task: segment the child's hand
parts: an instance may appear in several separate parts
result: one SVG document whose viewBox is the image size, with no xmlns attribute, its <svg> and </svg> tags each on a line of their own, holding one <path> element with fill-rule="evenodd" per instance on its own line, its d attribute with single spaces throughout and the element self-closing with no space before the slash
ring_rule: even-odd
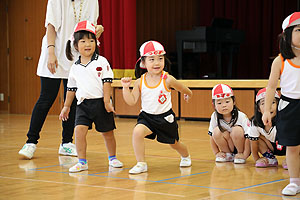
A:
<svg viewBox="0 0 300 200">
<path fill-rule="evenodd" d="M 189 99 L 192 97 L 188 96 L 190 95 L 184 94 L 184 97 L 183 97 L 186 102 L 189 102 Z"/>
<path fill-rule="evenodd" d="M 108 102 L 104 103 L 106 111 L 109 113 L 111 112 L 116 113 L 113 106 L 111 102 Z"/>
<path fill-rule="evenodd" d="M 65 105 L 61 111 L 60 115 L 59 116 L 59 120 L 66 121 L 68 120 L 68 116 L 70 111 L 70 107 L 67 107 Z"/>
<path fill-rule="evenodd" d="M 132 80 L 132 77 L 124 77 L 121 79 L 121 83 L 124 88 L 129 88 Z"/>
<path fill-rule="evenodd" d="M 262 120 L 265 126 L 266 125 L 272 126 L 272 120 L 271 113 L 269 112 L 264 112 L 262 118 Z"/>
</svg>

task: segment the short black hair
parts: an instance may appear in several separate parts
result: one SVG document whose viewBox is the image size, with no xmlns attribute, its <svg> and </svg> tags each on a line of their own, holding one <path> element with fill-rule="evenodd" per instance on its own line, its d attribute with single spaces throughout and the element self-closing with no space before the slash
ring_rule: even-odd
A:
<svg viewBox="0 0 300 200">
<path fill-rule="evenodd" d="M 285 59 L 291 59 L 295 57 L 295 55 L 292 49 L 292 35 L 293 29 L 297 26 L 293 26 L 286 28 L 279 36 L 279 46 L 280 52 L 285 61 Z"/>
<path fill-rule="evenodd" d="M 262 113 L 260 111 L 259 107 L 261 100 L 259 100 L 259 101 L 255 103 L 254 114 L 254 115 L 251 119 L 252 122 L 254 126 L 257 126 L 264 129 L 265 127 L 265 126 L 262 120 Z M 272 126 L 276 126 L 276 116 L 272 118 Z M 279 98 L 275 97 L 277 104 L 277 106 L 279 102 Z"/>
<path fill-rule="evenodd" d="M 137 79 L 141 77 L 141 75 L 147 72 L 147 69 L 144 69 L 140 67 L 140 63 L 143 62 L 145 62 L 145 56 L 143 56 L 137 63 L 136 61 L 135 68 L 135 75 Z M 170 72 L 171 62 L 166 56 L 167 55 L 164 55 L 165 63 L 164 69 L 163 70 L 167 72 Z"/>
<path fill-rule="evenodd" d="M 97 45 L 97 42 L 96 35 L 91 33 L 92 32 L 81 30 L 83 31 L 79 31 L 75 33 L 74 34 L 74 39 L 73 44 L 75 48 L 77 46 L 80 39 L 84 38 L 84 36 L 86 36 L 90 39 L 91 38 L 95 40 L 96 44 L 95 52 L 99 55 L 99 49 Z M 68 40 L 67 42 L 66 49 L 65 54 L 66 52 L 66 58 L 67 56 L 68 60 L 70 60 L 72 61 L 74 56 L 73 55 L 71 49 L 71 40 Z"/>
<path fill-rule="evenodd" d="M 232 117 L 231 121 L 233 122 L 232 125 L 233 127 L 237 121 L 238 117 L 238 112 L 239 110 L 235 104 L 233 107 L 233 110 L 231 112 Z M 217 119 L 218 127 L 221 132 L 223 132 L 226 130 L 221 126 L 220 121 L 222 118 L 223 120 L 223 115 L 217 112 L 217 110 L 215 110 L 215 111 L 217 115 Z M 231 97 L 233 101 L 234 104 L 235 101 L 235 96 L 231 96 Z M 215 107 L 215 101 L 217 100 L 213 99 L 213 103 Z"/>
</svg>

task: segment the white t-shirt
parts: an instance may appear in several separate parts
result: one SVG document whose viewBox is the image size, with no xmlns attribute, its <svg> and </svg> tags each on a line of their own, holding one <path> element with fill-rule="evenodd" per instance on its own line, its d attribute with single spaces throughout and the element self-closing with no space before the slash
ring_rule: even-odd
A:
<svg viewBox="0 0 300 200">
<path fill-rule="evenodd" d="M 113 78 L 113 72 L 106 58 L 103 57 L 96 54 L 94 54 L 90 62 L 85 65 L 80 63 L 80 59 L 75 62 L 72 66 L 70 72 L 68 80 L 68 85 L 67 83 L 68 90 L 77 89 L 76 92 L 77 104 L 79 105 L 84 99 L 88 99 L 103 98 L 103 82 L 112 82 Z"/>
<path fill-rule="evenodd" d="M 171 90 L 167 88 L 165 81 L 167 74 L 168 73 L 163 71 L 161 76 L 160 81 L 156 86 L 152 87 L 151 87 L 147 84 L 145 76 L 147 74 L 143 74 L 140 79 L 141 80 L 140 84 L 141 98 L 141 105 L 142 109 L 141 110 L 147 113 L 152 114 L 160 114 L 164 113 L 168 111 L 172 108 L 171 95 Z"/>
<path fill-rule="evenodd" d="M 260 127 L 256 126 L 252 123 L 250 128 L 249 128 L 247 133 L 249 137 L 250 140 L 258 140 L 259 136 L 262 135 L 271 142 L 275 142 L 276 134 L 277 133 L 276 126 L 274 126 L 268 131 L 270 132 L 266 132 L 265 129 L 264 129 Z"/>
<path fill-rule="evenodd" d="M 43 36 L 41 51 L 37 69 L 37 75 L 42 77 L 57 78 L 68 78 L 69 71 L 71 66 L 74 61 L 69 61 L 66 57 L 65 53 L 66 45 L 67 41 L 73 33 L 76 24 L 75 19 L 73 6 L 71 0 L 48 0 L 46 16 L 45 27 L 51 24 L 55 27 L 56 34 L 55 47 L 55 54 L 57 58 L 58 62 L 58 66 L 56 69 L 56 73 L 52 74 L 47 68 L 48 54 L 48 48 L 47 35 Z M 82 1 L 82 9 L 80 21 L 87 20 L 91 21 L 92 23 L 97 24 L 97 20 L 99 15 L 99 11 L 98 0 L 74 0 L 77 20 L 79 20 L 80 10 L 80 5 Z M 76 59 L 78 58 L 79 54 L 74 51 L 73 54 Z"/>
<path fill-rule="evenodd" d="M 248 130 L 250 127 L 250 122 L 246 115 L 243 112 L 239 111 L 238 112 L 238 118 L 234 126 L 240 126 L 243 128 L 245 136 L 246 135 L 247 135 Z M 209 132 L 211 132 L 212 133 L 215 127 L 216 128 L 218 125 L 217 120 L 217 116 L 216 112 L 212 112 L 214 113 L 211 116 L 211 118 L 209 128 Z M 229 123 L 222 119 L 220 120 L 220 124 L 223 128 L 223 129 L 231 133 L 232 131 L 233 122 L 229 122 Z"/>
</svg>

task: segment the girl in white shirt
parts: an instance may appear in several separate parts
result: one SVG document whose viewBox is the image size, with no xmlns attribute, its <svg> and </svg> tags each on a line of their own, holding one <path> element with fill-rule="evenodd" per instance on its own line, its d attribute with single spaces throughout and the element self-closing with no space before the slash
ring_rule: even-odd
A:
<svg viewBox="0 0 300 200">
<path fill-rule="evenodd" d="M 256 163 L 255 166 L 258 167 L 272 167 L 278 165 L 278 161 L 275 155 L 286 155 L 286 147 L 279 144 L 276 135 L 277 133 L 275 121 L 276 115 L 276 111 L 280 96 L 276 90 L 274 101 L 273 99 L 271 111 L 272 117 L 272 126 L 264 125 L 262 121 L 262 113 L 264 113 L 265 102 L 266 88 L 262 88 L 264 89 L 259 90 L 256 96 L 255 103 L 255 112 L 251 122 L 251 126 L 248 132 L 248 137 L 250 141 L 251 145 L 251 149 L 252 155 Z M 282 165 L 284 169 L 288 169 L 285 161 L 283 161 Z M 260 151 L 263 157 L 258 156 Z"/>
<path fill-rule="evenodd" d="M 250 125 L 249 121 L 246 115 L 238 110 L 235 104 L 235 97 L 232 90 L 229 85 L 223 84 L 219 84 L 213 87 L 212 94 L 212 99 L 215 110 L 211 117 L 208 134 L 212 137 L 210 139 L 212 150 L 216 157 L 215 162 L 227 162 L 234 161 L 235 164 L 244 164 L 249 156 L 250 154 L 250 145 L 249 140 L 246 139 L 247 136 L 246 133 Z"/>
<path fill-rule="evenodd" d="M 132 92 L 129 88 L 132 79 L 128 77 L 121 78 L 121 82 L 123 87 L 123 95 L 125 102 L 129 105 L 134 105 L 141 94 L 142 111 L 139 115 L 137 124 L 133 131 L 133 146 L 137 161 L 137 164 L 128 172 L 131 174 L 138 174 L 143 172 L 147 172 L 147 164 L 145 161 L 145 149 L 144 138 L 155 139 L 157 136 L 157 141 L 168 144 L 181 155 L 180 167 L 187 167 L 191 166 L 191 160 L 187 149 L 185 145 L 179 141 L 178 131 L 178 127 L 174 113 L 172 109 L 171 98 L 171 88 L 183 93 L 187 102 L 192 95 L 192 91 L 179 82 L 172 76 L 163 70 L 168 68 L 171 62 L 165 57 L 166 52 L 161 44 L 155 41 L 147 41 L 140 48 L 140 53 L 141 57 L 138 60 L 135 67 L 135 74 L 138 79 L 136 80 Z"/>
</svg>

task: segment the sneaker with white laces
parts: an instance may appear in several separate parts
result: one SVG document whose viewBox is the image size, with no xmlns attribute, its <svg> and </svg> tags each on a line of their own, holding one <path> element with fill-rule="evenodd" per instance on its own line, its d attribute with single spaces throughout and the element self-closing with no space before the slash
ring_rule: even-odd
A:
<svg viewBox="0 0 300 200">
<path fill-rule="evenodd" d="M 282 191 L 283 196 L 284 195 L 293 196 L 297 194 L 298 193 L 300 193 L 300 186 L 296 185 L 298 184 L 293 183 L 289 183 Z"/>
<path fill-rule="evenodd" d="M 36 150 L 36 144 L 32 143 L 26 143 L 23 147 L 18 153 L 20 154 L 18 155 L 21 155 L 27 158 L 27 159 L 31 159 L 33 157 L 34 153 Z"/>
<path fill-rule="evenodd" d="M 116 159 L 109 160 L 109 166 L 116 168 L 119 168 L 123 167 L 123 163 L 122 162 L 115 158 Z"/>
<path fill-rule="evenodd" d="M 78 162 L 78 163 L 73 166 L 74 167 L 69 168 L 69 172 L 71 173 L 78 172 L 86 170 L 88 170 L 88 164 L 87 163 L 85 164 Z"/>
<path fill-rule="evenodd" d="M 70 142 L 69 143 L 65 143 L 60 145 L 59 149 L 59 153 L 60 155 L 73 156 L 77 156 L 77 153 L 75 144 L 74 144 Z"/>
<path fill-rule="evenodd" d="M 145 172 L 147 172 L 147 163 L 145 162 L 138 162 L 133 168 L 129 170 L 129 173 L 132 174 L 139 174 Z"/>
<path fill-rule="evenodd" d="M 180 167 L 190 167 L 191 165 L 191 160 L 190 156 L 186 157 L 181 157 Z"/>
<path fill-rule="evenodd" d="M 268 158 L 267 157 L 268 161 L 268 166 L 271 167 L 277 167 L 278 165 L 278 161 L 276 157 L 272 159 Z"/>
</svg>

